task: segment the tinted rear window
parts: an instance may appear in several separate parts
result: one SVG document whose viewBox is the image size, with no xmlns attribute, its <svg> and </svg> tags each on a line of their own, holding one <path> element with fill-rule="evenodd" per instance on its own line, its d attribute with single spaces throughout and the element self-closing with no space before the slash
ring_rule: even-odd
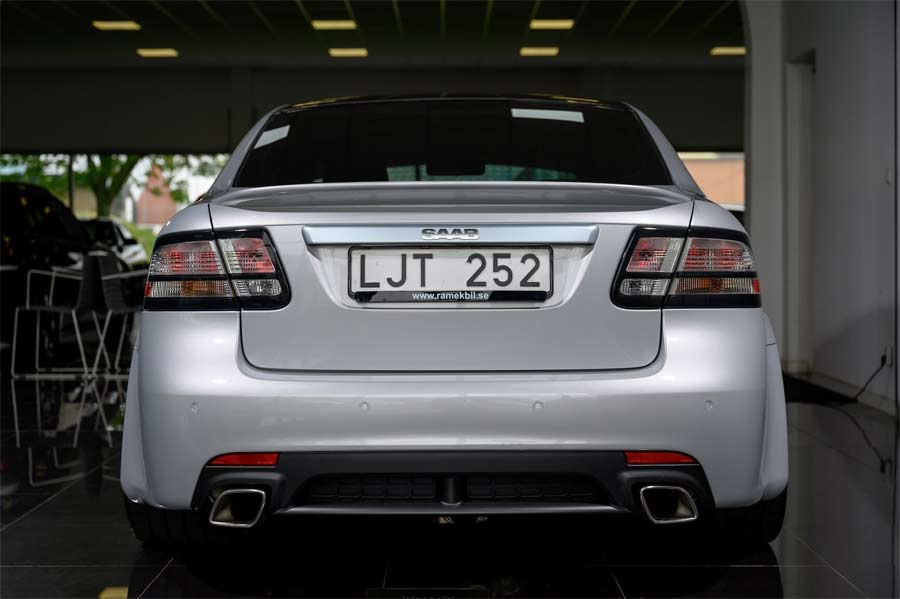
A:
<svg viewBox="0 0 900 599">
<path fill-rule="evenodd" d="M 671 180 L 653 143 L 634 113 L 615 107 L 505 100 L 425 100 L 347 104 L 286 111 L 273 115 L 246 158 L 234 186 L 250 187 L 341 182 L 420 181 L 567 181 L 646 185 L 671 184 Z"/>
</svg>

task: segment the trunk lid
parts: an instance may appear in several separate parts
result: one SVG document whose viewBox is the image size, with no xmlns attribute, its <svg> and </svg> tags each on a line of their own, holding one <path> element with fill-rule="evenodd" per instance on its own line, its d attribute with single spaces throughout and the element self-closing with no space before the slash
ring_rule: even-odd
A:
<svg viewBox="0 0 900 599">
<path fill-rule="evenodd" d="M 296 371 L 555 371 L 625 369 L 646 366 L 658 356 L 662 317 L 659 309 L 628 310 L 617 307 L 611 301 L 610 289 L 635 226 L 688 227 L 693 203 L 680 193 L 660 188 L 593 184 L 454 183 L 355 184 L 302 186 L 235 190 L 209 203 L 214 229 L 266 228 L 276 246 L 292 295 L 287 307 L 272 311 L 243 310 L 241 320 L 243 351 L 248 362 L 257 368 Z M 490 303 L 361 303 L 349 292 L 351 248 L 372 248 L 453 247 L 492 250 L 507 247 L 542 247 L 552 251 L 552 294 L 544 300 Z M 421 240 L 422 228 L 478 228 L 479 239 Z"/>
</svg>

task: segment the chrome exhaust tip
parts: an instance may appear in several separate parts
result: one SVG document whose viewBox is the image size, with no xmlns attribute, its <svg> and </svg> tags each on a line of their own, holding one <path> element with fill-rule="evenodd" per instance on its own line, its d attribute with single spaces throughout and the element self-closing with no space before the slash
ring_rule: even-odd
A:
<svg viewBox="0 0 900 599">
<path fill-rule="evenodd" d="M 639 492 L 641 502 L 644 512 L 651 522 L 655 524 L 668 524 L 687 523 L 697 520 L 699 514 L 696 504 L 688 491 L 682 487 L 661 485 L 649 485 L 641 488 Z"/>
<path fill-rule="evenodd" d="M 262 517 L 265 507 L 267 494 L 264 490 L 252 488 L 235 488 L 222 491 L 216 497 L 208 519 L 211 525 L 232 528 L 250 528 L 256 525 Z"/>
</svg>

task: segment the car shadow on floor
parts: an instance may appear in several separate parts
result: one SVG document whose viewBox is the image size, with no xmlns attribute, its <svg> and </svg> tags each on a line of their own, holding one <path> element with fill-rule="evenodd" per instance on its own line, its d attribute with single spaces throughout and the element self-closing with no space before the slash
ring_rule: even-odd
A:
<svg viewBox="0 0 900 599">
<path fill-rule="evenodd" d="M 782 597 L 781 574 L 774 551 L 767 545 L 751 548 L 706 543 L 689 535 L 635 534 L 632 529 L 607 522 L 588 520 L 488 521 L 439 524 L 432 522 L 358 521 L 324 523 L 272 522 L 265 532 L 251 535 L 229 546 L 176 552 L 162 572 L 135 566 L 128 586 L 131 597 L 309 596 L 434 597 L 734 596 Z M 140 551 L 135 563 L 147 559 L 146 550 Z"/>
</svg>

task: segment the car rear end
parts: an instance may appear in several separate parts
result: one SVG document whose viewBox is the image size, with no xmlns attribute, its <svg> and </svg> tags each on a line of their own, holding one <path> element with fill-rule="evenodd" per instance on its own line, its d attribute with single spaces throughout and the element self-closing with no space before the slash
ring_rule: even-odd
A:
<svg viewBox="0 0 900 599">
<path fill-rule="evenodd" d="M 494 98 L 436 98 L 301 105 L 278 110 L 247 136 L 206 200 L 173 218 L 156 243 L 147 286 L 140 344 L 129 385 L 122 481 L 127 497 L 151 509 L 189 510 L 222 527 L 247 527 L 270 515 L 327 514 L 463 515 L 571 513 L 624 514 L 641 512 L 656 523 L 689 522 L 717 509 L 746 507 L 780 495 L 787 479 L 784 413 L 777 348 L 760 303 L 756 269 L 746 235 L 734 219 L 684 185 L 683 167 L 649 120 L 626 106 L 592 102 Z"/>
</svg>

